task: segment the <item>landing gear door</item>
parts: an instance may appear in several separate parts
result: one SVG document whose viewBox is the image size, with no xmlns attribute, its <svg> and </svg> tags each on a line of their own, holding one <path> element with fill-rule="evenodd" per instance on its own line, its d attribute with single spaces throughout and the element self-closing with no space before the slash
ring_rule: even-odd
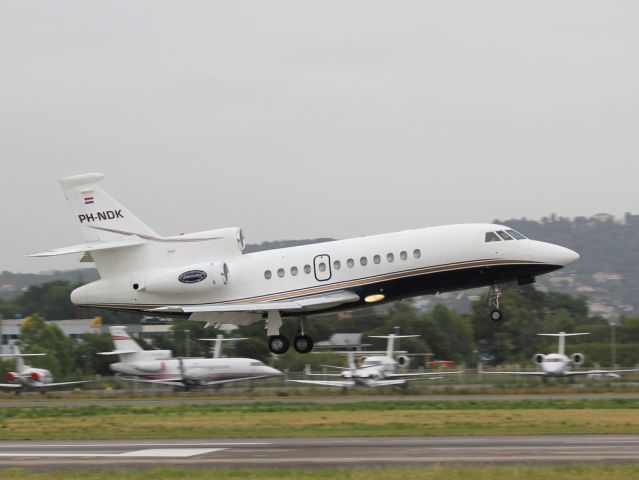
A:
<svg viewBox="0 0 639 480">
<path fill-rule="evenodd" d="M 314 258 L 314 271 L 316 280 L 321 281 L 326 281 L 330 279 L 332 274 L 331 273 L 330 257 L 324 254 L 323 255 L 319 255 Z"/>
</svg>

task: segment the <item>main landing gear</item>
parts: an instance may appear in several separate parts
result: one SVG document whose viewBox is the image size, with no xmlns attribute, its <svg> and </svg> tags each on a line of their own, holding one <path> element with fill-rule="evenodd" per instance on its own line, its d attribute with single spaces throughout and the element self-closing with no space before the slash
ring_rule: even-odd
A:
<svg viewBox="0 0 639 480">
<path fill-rule="evenodd" d="M 501 321 L 503 318 L 503 314 L 500 305 L 499 301 L 502 293 L 498 286 L 495 282 L 490 288 L 488 295 L 488 305 L 490 309 L 491 307 L 490 318 L 494 321 Z"/>
<path fill-rule="evenodd" d="M 281 316 L 278 311 L 269 311 L 266 323 L 267 334 L 269 338 L 268 343 L 270 351 L 275 354 L 283 354 L 287 352 L 290 347 L 290 342 L 286 336 L 280 335 L 279 330 L 282 325 Z M 312 351 L 314 343 L 311 337 L 304 334 L 302 319 L 300 320 L 298 326 L 297 334 L 293 341 L 293 347 L 298 353 L 305 354 Z"/>
</svg>

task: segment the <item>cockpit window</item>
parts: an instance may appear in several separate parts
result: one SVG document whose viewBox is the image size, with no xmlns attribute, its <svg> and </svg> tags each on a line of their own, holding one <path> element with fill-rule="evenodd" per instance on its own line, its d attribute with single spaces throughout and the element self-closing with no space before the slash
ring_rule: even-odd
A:
<svg viewBox="0 0 639 480">
<path fill-rule="evenodd" d="M 506 234 L 507 233 L 513 237 L 518 240 L 526 239 L 527 237 L 514 230 L 510 229 L 511 230 L 506 230 Z"/>
<path fill-rule="evenodd" d="M 502 240 L 500 238 L 496 233 L 492 232 L 487 232 L 485 236 L 485 242 L 497 242 Z"/>
<path fill-rule="evenodd" d="M 264 366 L 264 364 L 260 361 L 253 361 L 249 364 L 252 366 Z"/>
<path fill-rule="evenodd" d="M 512 237 L 505 232 L 503 231 L 497 231 L 496 233 L 504 240 L 513 240 L 513 237 Z"/>
</svg>

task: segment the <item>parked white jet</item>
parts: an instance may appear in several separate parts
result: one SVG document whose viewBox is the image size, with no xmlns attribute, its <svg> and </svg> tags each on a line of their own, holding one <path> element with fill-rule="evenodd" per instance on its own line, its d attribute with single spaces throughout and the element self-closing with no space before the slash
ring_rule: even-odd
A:
<svg viewBox="0 0 639 480">
<path fill-rule="evenodd" d="M 349 367 L 327 366 L 331 368 L 341 369 L 341 373 L 312 373 L 307 369 L 306 376 L 340 377 L 342 380 L 288 380 L 292 382 L 346 388 L 350 388 L 359 385 L 370 387 L 378 387 L 404 384 L 408 381 L 434 379 L 442 378 L 442 374 L 459 373 L 459 371 L 451 372 L 407 373 L 396 373 L 397 366 L 408 366 L 409 358 L 403 355 L 394 358 L 394 339 L 418 337 L 420 335 L 398 335 L 390 334 L 386 336 L 373 336 L 369 338 L 384 338 L 388 339 L 386 355 L 366 356 L 361 359 L 361 365 L 357 368 L 353 352 L 348 352 Z"/>
<path fill-rule="evenodd" d="M 536 276 L 556 270 L 576 261 L 580 256 L 573 251 L 556 245 L 532 240 L 505 226 L 490 224 L 450 225 L 244 254 L 244 235 L 239 227 L 166 237 L 157 234 L 98 185 L 103 174 L 84 174 L 60 179 L 60 184 L 86 240 L 83 244 L 39 253 L 32 256 L 49 256 L 83 253 L 82 261 L 95 263 L 102 279 L 74 289 L 71 296 L 72 303 L 81 306 L 170 314 L 213 323 L 249 324 L 264 318 L 271 351 L 280 354 L 289 350 L 289 340 L 279 333 L 283 317 L 342 310 L 414 296 L 490 285 L 491 319 L 501 320 L 499 284 L 512 281 L 525 284 L 534 282 Z M 304 333 L 301 321 L 292 346 L 300 353 L 310 353 L 314 341 Z"/>
<path fill-rule="evenodd" d="M 540 353 L 533 355 L 533 362 L 541 368 L 541 370 L 529 372 L 503 371 L 483 371 L 480 373 L 491 374 L 522 375 L 548 377 L 566 377 L 582 375 L 604 374 L 622 372 L 635 372 L 639 369 L 609 370 L 595 370 L 573 371 L 570 368 L 583 364 L 585 357 L 582 353 L 573 353 L 570 357 L 565 354 L 565 337 L 571 336 L 586 335 L 590 333 L 570 333 L 560 332 L 556 334 L 537 334 L 541 336 L 553 336 L 559 338 L 558 352 L 545 355 Z"/>
<path fill-rule="evenodd" d="M 15 357 L 16 361 L 16 371 L 11 371 L 7 373 L 6 378 L 10 383 L 0 384 L 0 387 L 15 389 L 17 393 L 21 388 L 26 387 L 41 390 L 39 391 L 44 392 L 46 388 L 87 383 L 87 381 L 55 382 L 52 374 L 49 370 L 41 368 L 37 368 L 26 365 L 23 359 L 24 357 L 43 356 L 47 354 L 40 353 L 23 354 L 15 343 L 12 347 L 13 353 L 9 354 L 0 354 L 0 357 Z"/>
<path fill-rule="evenodd" d="M 282 374 L 279 370 L 272 368 L 257 360 L 246 358 L 173 358 L 170 350 L 143 350 L 138 343 L 129 336 L 125 327 L 117 326 L 108 327 L 116 350 L 109 352 L 101 352 L 102 355 L 119 355 L 121 362 L 109 365 L 112 371 L 133 377 L 121 377 L 125 380 L 185 387 L 219 385 L 225 383 L 274 377 Z"/>
</svg>

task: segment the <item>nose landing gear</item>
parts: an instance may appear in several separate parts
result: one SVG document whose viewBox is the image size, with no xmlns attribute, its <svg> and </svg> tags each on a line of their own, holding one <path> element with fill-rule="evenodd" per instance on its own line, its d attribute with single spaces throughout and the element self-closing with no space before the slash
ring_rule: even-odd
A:
<svg viewBox="0 0 639 480">
<path fill-rule="evenodd" d="M 494 321 L 501 321 L 503 318 L 503 314 L 500 305 L 499 301 L 502 293 L 498 286 L 495 282 L 490 288 L 488 295 L 488 305 L 490 309 L 491 307 L 490 318 Z"/>
</svg>

